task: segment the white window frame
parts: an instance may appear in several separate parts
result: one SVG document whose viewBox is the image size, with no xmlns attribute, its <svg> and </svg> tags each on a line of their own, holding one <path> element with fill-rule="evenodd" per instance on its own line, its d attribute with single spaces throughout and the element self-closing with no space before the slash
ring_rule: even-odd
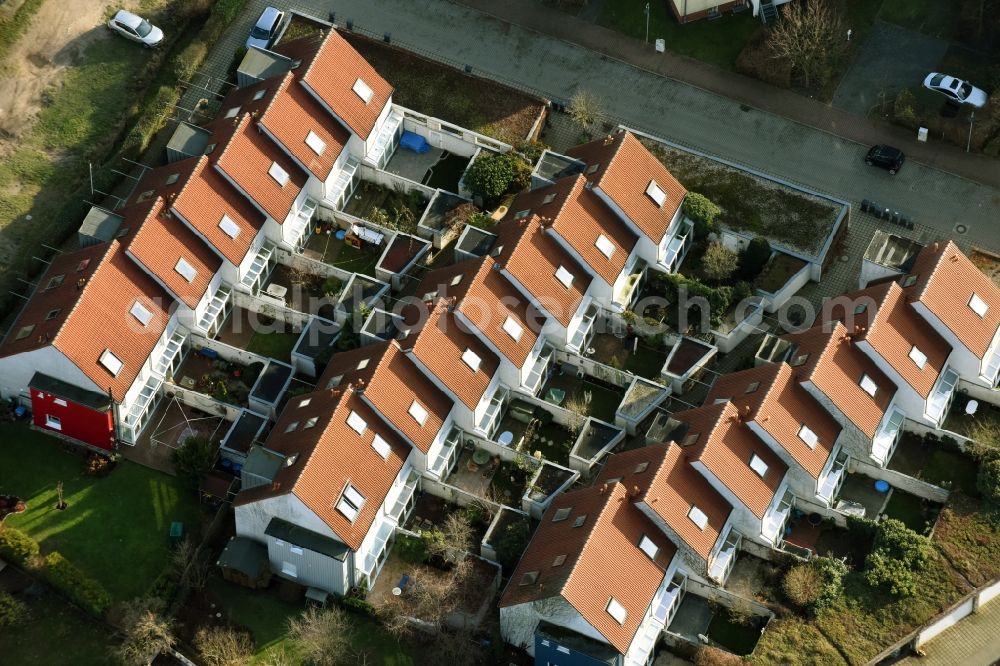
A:
<svg viewBox="0 0 1000 666">
<path fill-rule="evenodd" d="M 352 91 L 367 105 L 373 97 L 373 91 L 361 78 L 357 78 L 352 87 Z"/>
<path fill-rule="evenodd" d="M 197 275 L 197 271 L 184 257 L 180 257 L 175 265 L 174 270 L 184 278 L 189 283 L 193 282 L 193 281 Z"/>
<path fill-rule="evenodd" d="M 555 272 L 556 279 L 568 289 L 572 286 L 574 278 L 573 274 L 564 267 L 565 266 L 560 265 Z"/>
<path fill-rule="evenodd" d="M 657 184 L 655 180 L 650 180 L 645 192 L 654 202 L 657 206 L 662 208 L 666 200 L 666 192 Z"/>
<path fill-rule="evenodd" d="M 655 561 L 659 548 L 649 537 L 644 534 L 643 533 L 638 544 L 638 548 L 650 558 L 650 559 Z"/>
<path fill-rule="evenodd" d="M 295 431 L 298 427 L 300 422 L 296 420 L 289 423 L 286 427 L 284 431 L 285 433 L 289 433 Z"/>
<path fill-rule="evenodd" d="M 606 607 L 607 613 L 617 622 L 623 626 L 627 616 L 627 610 L 614 597 L 610 597 Z"/>
<path fill-rule="evenodd" d="M 818 437 L 814 431 L 806 425 L 802 424 L 798 432 L 798 436 L 810 449 L 814 449 L 818 442 Z"/>
<path fill-rule="evenodd" d="M 143 304 L 136 300 L 133 304 L 129 313 L 145 327 L 148 325 L 152 318 L 152 312 L 146 308 Z"/>
<path fill-rule="evenodd" d="M 57 430 L 62 430 L 61 422 L 61 418 L 46 413 L 45 418 L 45 423 L 46 427 Z"/>
<path fill-rule="evenodd" d="M 428 411 L 415 400 L 413 400 L 408 410 L 409 415 L 421 426 L 424 426 L 428 417 Z"/>
<path fill-rule="evenodd" d="M 377 433 L 376 433 L 371 444 L 372 448 L 381 456 L 383 460 L 387 460 L 391 451 L 391 445 Z"/>
<path fill-rule="evenodd" d="M 283 188 L 289 181 L 289 174 L 283 167 L 276 162 L 272 162 L 272 164 L 268 170 L 268 174 Z"/>
<path fill-rule="evenodd" d="M 363 417 L 360 416 L 356 411 L 352 410 L 349 415 L 346 421 L 347 425 L 353 429 L 358 435 L 363 435 L 367 428 L 367 424 Z"/>
<path fill-rule="evenodd" d="M 595 245 L 600 252 L 609 259 L 613 256 L 615 249 L 613 242 L 608 237 L 603 234 L 600 234 L 595 241 Z"/>
<path fill-rule="evenodd" d="M 121 371 L 124 365 L 123 361 L 109 349 L 105 349 L 99 358 L 99 363 L 114 376 L 117 376 Z"/>
<path fill-rule="evenodd" d="M 469 348 L 466 348 L 461 357 L 462 361 L 474 372 L 478 372 L 480 368 L 482 359 L 473 351 Z"/>
<path fill-rule="evenodd" d="M 928 360 L 926 355 L 917 347 L 913 345 L 908 355 L 910 359 L 914 362 L 918 369 L 924 369 Z"/>
<path fill-rule="evenodd" d="M 315 133 L 314 131 L 310 130 L 305 137 L 304 141 L 309 148 L 319 156 L 325 152 L 326 148 L 326 142 Z"/>
<path fill-rule="evenodd" d="M 863 373 L 859 381 L 859 385 L 862 389 L 862 390 L 873 398 L 877 395 L 878 387 L 877 383 L 866 373 Z"/>
<path fill-rule="evenodd" d="M 523 333 L 523 329 L 519 323 L 512 317 L 508 316 L 501 327 L 515 342 L 519 341 Z"/>
<path fill-rule="evenodd" d="M 988 311 L 989 307 L 988 305 L 977 293 L 973 292 L 968 304 L 975 314 L 977 314 L 980 318 L 984 318 Z"/>
<path fill-rule="evenodd" d="M 690 520 L 701 530 L 704 530 L 708 524 L 708 516 L 695 505 L 692 505 L 687 515 Z"/>
<path fill-rule="evenodd" d="M 229 214 L 224 214 L 221 219 L 218 226 L 227 236 L 234 240 L 240 235 L 241 230 L 238 224 L 227 215 Z"/>
<path fill-rule="evenodd" d="M 748 463 L 749 467 L 762 478 L 765 476 L 769 468 L 766 462 L 755 453 L 753 453 Z"/>
</svg>

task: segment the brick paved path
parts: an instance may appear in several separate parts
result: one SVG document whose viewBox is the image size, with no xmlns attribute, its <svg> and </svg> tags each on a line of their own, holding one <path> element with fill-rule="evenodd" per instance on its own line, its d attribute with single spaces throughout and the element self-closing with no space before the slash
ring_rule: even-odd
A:
<svg viewBox="0 0 1000 666">
<path fill-rule="evenodd" d="M 899 666 L 987 666 L 996 662 L 1000 657 L 1000 600 L 995 600 L 981 608 L 979 612 L 964 619 L 935 638 L 923 647 L 926 657 L 910 657 L 899 662 Z"/>
</svg>

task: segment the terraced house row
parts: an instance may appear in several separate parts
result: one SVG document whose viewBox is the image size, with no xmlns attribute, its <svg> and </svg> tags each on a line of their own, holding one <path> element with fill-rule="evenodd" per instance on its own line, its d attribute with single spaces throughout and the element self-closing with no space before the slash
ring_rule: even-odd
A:
<svg viewBox="0 0 1000 666">
<path fill-rule="evenodd" d="M 541 521 L 499 602 L 504 637 L 546 664 L 576 653 L 609 663 L 647 664 L 687 591 L 723 586 L 741 550 L 762 554 L 789 547 L 783 536 L 793 507 L 844 521 L 837 497 L 848 470 L 884 470 L 905 427 L 939 429 L 957 389 L 995 403 L 1000 359 L 1000 290 L 951 243 L 925 247 L 908 270 L 888 272 L 833 303 L 810 329 L 764 338 L 752 368 L 718 377 L 701 406 L 671 413 L 657 408 L 672 393 L 666 375 L 651 381 L 594 361 L 592 345 L 601 323 L 622 324 L 648 274 L 676 272 L 693 241 L 693 223 L 683 214 L 684 188 L 633 134 L 624 130 L 557 155 L 548 151 L 534 171 L 531 189 L 516 196 L 494 226 L 466 226 L 454 244 L 453 263 L 419 261 L 438 240 L 427 224 L 438 202 L 468 203 L 460 182 L 452 193 L 399 174 L 392 164 L 405 132 L 467 159 L 511 146 L 394 104 L 392 87 L 334 29 L 317 38 L 304 38 L 248 53 L 238 69 L 238 84 L 207 123 L 180 123 L 167 147 L 167 164 L 146 171 L 121 208 L 92 210 L 79 230 L 80 249 L 56 255 L 0 348 L 0 395 L 30 403 L 36 427 L 92 447 L 141 446 L 166 401 L 221 413 L 228 422 L 219 451 L 242 481 L 235 503 L 237 537 L 263 551 L 274 574 L 336 595 L 373 586 L 420 490 L 470 502 L 477 473 L 460 484 L 461 458 L 480 448 L 505 461 L 532 458 L 535 489 L 502 502 Z M 378 226 L 348 211 L 348 204 L 366 181 L 430 198 L 413 235 Z M 249 313 L 280 321 L 300 335 L 287 359 L 269 358 L 227 342 L 229 326 Z M 220 359 L 256 368 L 243 399 L 229 404 L 188 375 L 191 360 Z M 542 461 L 520 445 L 511 422 L 569 425 L 574 444 L 566 461 Z M 608 413 L 579 422 L 554 379 L 572 383 L 589 377 L 624 390 Z M 345 233 L 384 250 L 374 275 L 348 272 L 324 262 L 326 247 Z M 341 286 L 321 305 L 288 302 L 273 280 L 280 272 L 310 274 Z M 359 343 L 338 348 L 337 341 L 352 334 Z M 560 481 L 543 489 L 545 472 Z"/>
</svg>

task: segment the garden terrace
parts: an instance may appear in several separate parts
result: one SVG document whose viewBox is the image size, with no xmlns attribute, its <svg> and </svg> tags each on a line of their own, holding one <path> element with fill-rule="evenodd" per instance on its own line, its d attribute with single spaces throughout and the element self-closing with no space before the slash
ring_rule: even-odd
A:
<svg viewBox="0 0 1000 666">
<path fill-rule="evenodd" d="M 419 222 L 418 229 L 426 229 L 435 235 L 439 234 L 452 226 L 457 218 L 462 219 L 465 211 L 472 212 L 476 210 L 475 206 L 465 198 L 439 189 L 432 198 L 426 209 L 423 217 Z"/>
<path fill-rule="evenodd" d="M 590 344 L 593 352 L 587 356 L 598 362 L 613 368 L 618 368 L 649 379 L 659 380 L 668 351 L 662 344 L 662 337 L 651 338 L 647 341 L 643 338 L 628 338 L 617 333 L 595 333 Z"/>
<path fill-rule="evenodd" d="M 175 380 L 180 387 L 207 395 L 218 401 L 241 407 L 247 407 L 250 391 L 265 366 L 263 359 L 246 365 L 238 362 L 224 360 L 213 353 L 211 357 L 203 355 L 210 350 L 190 352 L 178 369 Z"/>
<path fill-rule="evenodd" d="M 929 534 L 940 512 L 942 505 L 925 499 L 897 488 L 892 488 L 890 495 L 883 512 L 886 517 L 899 520 L 912 530 L 920 534 Z"/>
<path fill-rule="evenodd" d="M 178 399 L 164 398 L 150 414 L 146 426 L 137 439 L 136 446 L 124 448 L 125 457 L 141 464 L 166 472 L 173 472 L 172 452 L 183 444 L 189 437 L 196 436 L 204 437 L 214 442 L 219 442 L 230 427 L 230 422 L 218 416 L 184 404 Z"/>
<path fill-rule="evenodd" d="M 921 437 L 911 432 L 904 431 L 889 463 L 888 468 L 943 488 L 960 491 L 968 495 L 977 495 L 976 482 L 978 465 L 972 457 L 959 451 L 956 444 L 947 444 L 933 437 Z"/>
<path fill-rule="evenodd" d="M 805 261 L 782 252 L 776 252 L 761 272 L 753 281 L 753 286 L 757 289 L 772 294 L 777 292 L 793 277 L 807 265 Z"/>
<path fill-rule="evenodd" d="M 87 452 L 81 449 L 64 447 L 61 441 L 17 424 L 1 424 L 0 429 L 0 469 L 17 471 L 0 479 L 0 493 L 23 497 L 27 511 L 9 516 L 3 525 L 20 529 L 39 542 L 43 555 L 58 550 L 77 568 L 103 585 L 115 601 L 123 601 L 145 594 L 154 580 L 168 567 L 171 555 L 168 545 L 169 528 L 173 521 L 183 522 L 187 533 L 197 537 L 201 520 L 196 493 L 185 488 L 179 479 L 125 460 L 120 462 L 107 476 L 98 480 L 83 473 Z M 57 486 L 62 481 L 63 496 L 68 508 L 57 511 Z M 44 618 L 33 618 L 32 622 L 44 622 Z"/>
<path fill-rule="evenodd" d="M 460 181 L 470 161 L 470 157 L 466 157 L 437 148 L 433 148 L 426 153 L 420 154 L 400 146 L 386 165 L 385 170 L 431 188 L 442 190 L 449 193 L 458 193 Z M 474 151 L 475 147 L 469 144 L 470 151 Z"/>
<path fill-rule="evenodd" d="M 637 422 L 643 418 L 667 397 L 666 390 L 662 385 L 654 383 L 640 377 L 636 377 L 628 388 L 616 413 L 616 417 L 621 416 L 630 421 Z"/>
<path fill-rule="evenodd" d="M 378 308 L 375 308 L 365 321 L 361 331 L 362 344 L 366 344 L 402 338 L 406 329 L 405 321 L 399 316 Z"/>
<path fill-rule="evenodd" d="M 279 263 L 273 270 L 264 285 L 261 297 L 275 298 L 274 293 L 280 293 L 282 289 L 274 289 L 273 284 L 284 289 L 284 295 L 278 299 L 284 301 L 285 306 L 297 311 L 314 315 L 332 321 L 334 316 L 334 304 L 343 287 L 343 280 L 335 276 L 326 277 L 293 268 Z"/>
<path fill-rule="evenodd" d="M 418 495 L 412 511 L 403 528 L 417 534 L 443 526 L 447 518 L 453 514 L 460 514 L 469 519 L 469 524 L 472 534 L 471 538 L 473 543 L 478 543 L 482 541 L 489 526 L 490 516 L 485 514 L 473 507 L 461 507 L 442 498 L 428 493 L 423 493 Z"/>
<path fill-rule="evenodd" d="M 346 285 L 337 304 L 337 309 L 350 317 L 363 303 L 367 306 L 371 306 L 389 289 L 388 285 L 374 278 L 359 274 L 355 274 Z"/>
<path fill-rule="evenodd" d="M 835 228 L 843 210 L 843 205 L 713 159 L 653 140 L 643 140 L 644 144 L 667 168 L 688 191 L 702 193 L 721 208 L 719 223 L 735 231 L 766 238 L 773 244 L 783 245 L 812 257 L 817 257 Z"/>
<path fill-rule="evenodd" d="M 300 336 L 300 332 L 293 330 L 292 326 L 276 322 L 264 312 L 255 312 L 235 305 L 231 313 L 215 337 L 217 341 L 234 348 L 265 358 L 272 358 L 285 362 L 289 362 L 291 353 Z"/>
<path fill-rule="evenodd" d="M 478 449 L 470 450 L 466 449 L 461 452 L 455 466 L 446 480 L 447 483 L 477 497 L 486 497 L 493 478 L 501 464 L 498 456 L 494 457 L 484 449 Z"/>
<path fill-rule="evenodd" d="M 997 437 L 1000 433 L 1000 408 L 979 399 L 974 415 L 966 414 L 966 406 L 970 399 L 966 396 L 960 394 L 953 400 L 948 413 L 945 418 L 942 429 L 972 439 L 983 436 Z"/>
<path fill-rule="evenodd" d="M 544 101 L 489 80 L 465 74 L 456 69 L 418 56 L 413 53 L 355 33 L 344 34 L 349 43 L 394 87 L 393 99 L 395 103 L 453 123 L 510 144 L 516 144 L 527 138 L 529 133 L 544 110 Z"/>
<path fill-rule="evenodd" d="M 545 401 L 578 413 L 583 417 L 590 416 L 606 421 L 613 422 L 615 413 L 624 396 L 624 389 L 595 380 L 578 378 L 575 374 L 571 375 L 553 372 L 538 393 Z"/>
<path fill-rule="evenodd" d="M 847 514 L 874 520 L 884 510 L 888 497 L 887 493 L 880 492 L 874 488 L 875 479 L 861 474 L 848 473 L 834 502 L 834 506 L 839 510 Z"/>
<path fill-rule="evenodd" d="M 412 216 L 409 226 L 400 222 L 399 229 L 406 232 L 415 232 L 417 223 L 423 215 L 428 203 L 424 195 L 417 189 L 406 192 L 363 179 L 343 208 L 343 212 L 356 218 L 368 220 L 376 224 L 380 224 L 376 210 L 382 211 L 392 220 L 396 211 L 405 210 Z"/>
<path fill-rule="evenodd" d="M 573 471 L 562 468 L 544 461 L 528 482 L 526 498 L 540 504 L 545 502 L 568 483 L 572 482 L 576 475 Z M 541 517 L 540 512 L 537 518 Z"/>
<path fill-rule="evenodd" d="M 384 251 L 384 247 L 360 240 L 360 248 L 355 246 L 343 239 L 338 239 L 336 233 L 337 227 L 330 225 L 324 225 L 319 232 L 310 237 L 303 252 L 306 257 L 323 262 L 333 267 L 349 273 L 358 273 L 374 277 L 376 264 Z"/>
</svg>

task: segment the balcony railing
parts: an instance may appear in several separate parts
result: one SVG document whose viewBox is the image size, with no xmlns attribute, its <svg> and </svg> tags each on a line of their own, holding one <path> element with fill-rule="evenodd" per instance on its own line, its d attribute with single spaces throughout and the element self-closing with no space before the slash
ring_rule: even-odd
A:
<svg viewBox="0 0 1000 666">
<path fill-rule="evenodd" d="M 585 350 L 592 337 L 591 335 L 594 321 L 598 311 L 596 307 L 590 306 L 581 320 L 567 346 L 571 349 L 577 351 Z"/>
<path fill-rule="evenodd" d="M 894 407 L 885 417 L 873 440 L 871 455 L 879 464 L 884 465 L 888 460 L 899 438 L 905 415 L 903 411 Z"/>
<path fill-rule="evenodd" d="M 403 113 L 394 108 L 381 126 L 367 157 L 370 162 L 382 170 L 391 158 L 397 144 L 397 132 L 403 120 Z"/>
<path fill-rule="evenodd" d="M 951 402 L 954 392 L 955 387 L 959 378 L 958 374 L 950 368 L 946 368 L 939 378 L 927 402 L 926 414 L 930 420 L 936 424 L 940 423 Z"/>
<path fill-rule="evenodd" d="M 725 584 L 735 562 L 736 556 L 741 539 L 741 535 L 731 530 L 725 542 L 719 552 L 713 560 L 709 569 L 709 577 L 717 581 L 721 584 Z"/>
<path fill-rule="evenodd" d="M 845 469 L 848 461 L 848 457 L 845 453 L 841 452 L 836 457 L 830 469 L 820 482 L 817 495 L 828 504 L 836 494 L 845 476 Z"/>
<path fill-rule="evenodd" d="M 762 527 L 762 535 L 775 544 L 781 535 L 789 514 L 791 510 L 794 498 L 791 493 L 786 490 L 783 494 L 777 505 L 769 508 L 764 517 Z"/>
<path fill-rule="evenodd" d="M 460 440 L 461 432 L 458 428 L 452 428 L 446 438 L 441 451 L 430 467 L 430 472 L 435 476 L 442 479 L 447 473 L 446 465 L 448 461 L 452 459 L 452 454 L 456 449 Z"/>
<path fill-rule="evenodd" d="M 419 476 L 415 471 L 411 470 L 399 495 L 392 507 L 387 514 L 398 524 L 402 522 L 401 519 L 414 494 L 418 482 Z"/>
<path fill-rule="evenodd" d="M 524 386 L 532 395 L 536 395 L 542 385 L 553 355 L 553 351 L 551 347 L 545 346 L 539 354 L 528 375 L 524 382 Z"/>
<path fill-rule="evenodd" d="M 495 391 L 477 428 L 484 433 L 491 439 L 498 426 L 505 402 L 509 394 L 509 390 L 505 386 L 500 386 Z"/>
</svg>

